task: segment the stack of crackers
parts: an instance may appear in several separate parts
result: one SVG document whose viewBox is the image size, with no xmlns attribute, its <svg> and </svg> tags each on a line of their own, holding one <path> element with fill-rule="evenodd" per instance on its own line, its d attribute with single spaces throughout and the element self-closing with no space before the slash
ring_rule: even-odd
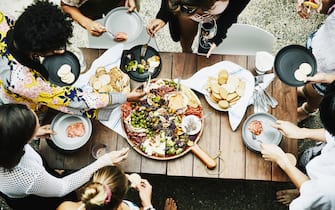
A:
<svg viewBox="0 0 335 210">
<path fill-rule="evenodd" d="M 209 77 L 207 82 L 206 89 L 208 91 L 210 100 L 214 103 L 220 108 L 223 109 L 227 109 L 238 101 L 244 94 L 246 86 L 246 82 L 237 76 L 235 75 L 229 75 L 227 70 L 223 69 L 218 72 L 218 73 L 217 77 Z"/>
<path fill-rule="evenodd" d="M 130 91 L 130 80 L 129 76 L 121 71 L 118 67 L 114 67 L 108 71 L 103 67 L 97 67 L 95 75 L 92 75 L 89 81 L 89 85 L 93 88 L 94 91 L 102 93 L 110 92 L 114 92 L 129 93 Z"/>
</svg>

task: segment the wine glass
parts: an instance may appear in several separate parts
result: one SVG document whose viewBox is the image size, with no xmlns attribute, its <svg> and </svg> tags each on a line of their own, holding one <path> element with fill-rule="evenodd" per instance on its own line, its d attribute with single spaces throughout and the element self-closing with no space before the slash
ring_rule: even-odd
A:
<svg viewBox="0 0 335 210">
<path fill-rule="evenodd" d="M 206 22 L 201 22 L 200 25 L 200 46 L 205 49 L 209 49 L 211 47 L 210 44 L 209 40 L 213 38 L 214 38 L 215 34 L 216 36 L 217 30 L 217 25 L 215 19 L 211 19 L 210 21 Z"/>
<path fill-rule="evenodd" d="M 91 154 L 94 159 L 97 159 L 106 153 L 107 153 L 107 146 L 106 144 L 98 143 L 99 144 L 94 144 L 91 150 Z"/>
</svg>

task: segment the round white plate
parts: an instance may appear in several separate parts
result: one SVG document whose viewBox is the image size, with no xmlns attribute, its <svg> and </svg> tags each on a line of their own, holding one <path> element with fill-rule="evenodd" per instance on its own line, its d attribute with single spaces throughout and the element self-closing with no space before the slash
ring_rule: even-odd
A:
<svg viewBox="0 0 335 210">
<path fill-rule="evenodd" d="M 262 124 L 263 130 L 261 134 L 255 137 L 263 143 L 268 144 L 272 144 L 279 145 L 279 142 L 280 144 L 282 138 L 282 134 L 275 128 L 273 128 L 270 124 L 276 121 L 277 119 L 273 116 L 267 113 L 256 113 L 251 115 L 245 120 L 245 121 L 242 128 L 242 135 L 243 141 L 246 146 L 253 151 L 260 152 L 261 150 L 260 146 L 260 142 L 252 138 L 252 135 L 248 128 L 249 123 L 254 120 L 259 120 Z"/>
<path fill-rule="evenodd" d="M 118 32 L 123 32 L 127 34 L 129 38 L 125 41 L 122 43 L 129 43 L 135 41 L 140 35 L 142 31 L 144 26 L 142 18 L 139 15 L 136 11 L 130 13 L 128 12 L 128 8 L 124 7 L 117 7 L 109 12 L 105 17 L 104 20 L 104 24 L 108 31 L 113 32 L 111 33 L 116 34 Z M 109 35 L 113 40 L 113 38 L 109 33 Z"/>
<path fill-rule="evenodd" d="M 74 150 L 78 149 L 84 145 L 90 138 L 92 131 L 92 124 L 90 120 L 89 119 L 82 116 L 72 115 L 70 114 L 60 113 L 56 115 L 51 124 L 51 129 L 57 133 L 55 135 L 51 135 L 51 139 L 56 146 L 61 149 L 66 150 Z M 75 123 L 76 122 L 83 122 L 85 127 L 85 134 L 81 137 L 75 137 L 71 138 L 67 137 L 66 130 L 67 127 L 71 124 Z"/>
</svg>

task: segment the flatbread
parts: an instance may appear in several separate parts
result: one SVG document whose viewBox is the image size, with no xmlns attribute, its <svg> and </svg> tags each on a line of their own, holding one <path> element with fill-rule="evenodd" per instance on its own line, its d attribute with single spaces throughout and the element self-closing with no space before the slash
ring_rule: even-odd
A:
<svg viewBox="0 0 335 210">
<path fill-rule="evenodd" d="M 63 77 L 70 73 L 71 73 L 71 66 L 68 64 L 64 64 L 58 69 L 57 74 L 59 77 Z"/>
<path fill-rule="evenodd" d="M 307 76 L 307 75 L 303 73 L 300 69 L 298 69 L 294 72 L 294 76 L 296 80 L 304 82 L 305 80 L 306 82 Z"/>
<path fill-rule="evenodd" d="M 302 63 L 301 65 L 300 63 L 299 70 L 306 75 L 310 74 L 312 71 L 312 66 L 308 63 Z"/>
</svg>

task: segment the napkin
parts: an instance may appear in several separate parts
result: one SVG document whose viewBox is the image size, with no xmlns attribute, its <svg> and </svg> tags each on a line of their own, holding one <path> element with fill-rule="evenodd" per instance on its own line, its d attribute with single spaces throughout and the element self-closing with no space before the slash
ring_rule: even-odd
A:
<svg viewBox="0 0 335 210">
<path fill-rule="evenodd" d="M 106 70 L 110 69 L 115 66 L 119 66 L 121 62 L 121 58 L 124 46 L 123 44 L 118 44 L 104 52 L 101 56 L 94 61 L 93 62 L 89 70 L 85 72 L 86 73 L 80 75 L 79 79 L 73 84 L 73 86 L 81 88 L 85 91 L 92 91 L 92 89 L 89 85 L 88 86 L 90 77 L 96 73 L 96 69 L 101 66 L 105 66 Z"/>
<path fill-rule="evenodd" d="M 93 62 L 89 70 L 83 74 L 81 74 L 79 78 L 73 86 L 81 88 L 83 91 L 92 92 L 92 87 L 88 85 L 90 77 L 95 74 L 97 67 L 104 66 L 108 70 L 115 66 L 120 66 L 121 58 L 124 46 L 123 44 L 118 44 L 104 52 L 102 55 Z M 121 112 L 120 105 L 118 105 L 100 109 L 99 115 L 106 115 L 106 120 L 99 120 L 102 124 L 124 137 L 126 137 L 125 133 L 122 127 L 121 120 Z"/>
<path fill-rule="evenodd" d="M 181 84 L 182 84 L 205 95 L 209 93 L 205 89 L 207 82 L 207 78 L 210 76 L 217 77 L 219 70 L 226 69 L 230 75 L 237 75 L 241 78 L 246 81 L 246 87 L 244 96 L 234 105 L 228 109 L 228 114 L 230 125 L 233 131 L 235 131 L 239 125 L 245 113 L 247 108 L 250 104 L 249 102 L 252 97 L 253 93 L 254 85 L 254 77 L 251 72 L 236 64 L 232 62 L 228 61 L 223 61 L 210 66 L 203 68 L 196 73 L 190 78 L 185 80 L 181 80 Z"/>
</svg>

